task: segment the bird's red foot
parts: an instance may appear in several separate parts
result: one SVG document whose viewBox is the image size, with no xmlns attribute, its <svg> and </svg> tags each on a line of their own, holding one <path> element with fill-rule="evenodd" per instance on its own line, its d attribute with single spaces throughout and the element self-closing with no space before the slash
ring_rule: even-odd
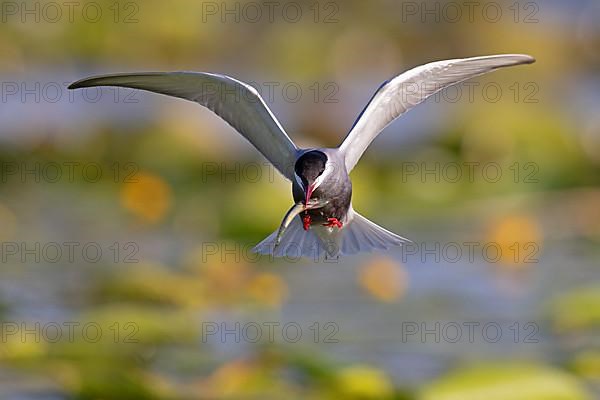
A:
<svg viewBox="0 0 600 400">
<path fill-rule="evenodd" d="M 312 220 L 310 215 L 309 214 L 305 214 L 302 219 L 303 225 L 303 227 L 305 231 L 309 230 Z"/>
<path fill-rule="evenodd" d="M 336 218 L 328 218 L 327 221 L 327 223 L 323 224 L 323 226 L 330 227 L 336 226 L 338 228 L 342 228 L 343 224 Z"/>
</svg>

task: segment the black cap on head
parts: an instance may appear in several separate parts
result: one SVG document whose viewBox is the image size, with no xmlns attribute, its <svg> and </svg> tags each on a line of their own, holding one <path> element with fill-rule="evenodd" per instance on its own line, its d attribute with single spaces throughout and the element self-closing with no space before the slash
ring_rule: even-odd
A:
<svg viewBox="0 0 600 400">
<path fill-rule="evenodd" d="M 315 151 L 310 151 L 304 154 L 296 161 L 295 168 L 295 172 L 302 180 L 305 185 L 314 182 L 315 179 L 323 173 L 327 160 L 327 156 L 323 152 L 314 150 Z"/>
</svg>

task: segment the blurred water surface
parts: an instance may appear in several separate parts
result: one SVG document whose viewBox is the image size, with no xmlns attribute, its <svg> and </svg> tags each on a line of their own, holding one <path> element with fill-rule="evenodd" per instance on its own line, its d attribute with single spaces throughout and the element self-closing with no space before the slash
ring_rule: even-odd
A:
<svg viewBox="0 0 600 400">
<path fill-rule="evenodd" d="M 207 2 L 98 3 L 105 15 L 94 24 L 81 17 L 53 22 L 20 15 L 17 3 L 2 1 L 0 139 L 0 398 L 9 399 L 377 398 L 398 399 L 592 399 L 600 395 L 598 337 L 600 301 L 598 278 L 600 223 L 600 131 L 598 121 L 598 7 L 594 1 L 493 2 L 504 14 L 496 23 L 477 14 L 474 21 L 409 12 L 425 3 L 397 2 L 294 3 L 306 12 L 301 22 L 233 21 L 207 14 Z M 191 103 L 135 91 L 108 89 L 70 92 L 67 84 L 90 74 L 142 70 L 201 70 L 227 73 L 256 85 L 293 139 L 302 146 L 337 145 L 380 82 L 410 67 L 433 60 L 502 52 L 534 54 L 538 63 L 476 78 L 472 99 L 467 85 L 426 102 L 387 128 L 353 171 L 354 205 L 364 215 L 415 242 L 399 250 L 328 261 L 257 258 L 248 250 L 277 227 L 291 200 L 289 184 L 267 167 L 257 153 L 217 117 Z M 121 18 L 133 9 L 135 22 L 125 23 Z M 501 89 L 499 98 L 489 98 L 489 87 Z M 323 23 L 322 17 L 333 10 L 334 23 Z M 297 99 L 285 87 L 303 91 Z M 451 1 L 428 4 L 441 9 Z M 231 1 L 216 6 L 242 7 Z M 315 6 L 322 12 L 314 23 Z"/>
</svg>

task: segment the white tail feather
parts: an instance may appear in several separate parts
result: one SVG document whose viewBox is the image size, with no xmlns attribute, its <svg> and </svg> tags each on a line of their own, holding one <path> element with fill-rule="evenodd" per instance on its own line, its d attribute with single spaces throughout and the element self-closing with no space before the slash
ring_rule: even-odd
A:
<svg viewBox="0 0 600 400">
<path fill-rule="evenodd" d="M 349 255 L 361 252 L 370 252 L 375 249 L 386 250 L 394 246 L 399 246 L 410 241 L 383 228 L 370 221 L 350 208 L 346 220 L 342 229 L 313 226 L 307 232 L 303 228 L 299 217 L 294 219 L 281 239 L 280 245 L 275 249 L 274 245 L 277 231 L 274 232 L 256 246 L 253 251 L 260 254 L 272 255 L 274 257 L 298 258 L 303 257 L 311 258 L 317 261 L 324 257 L 333 258 L 343 255 Z"/>
</svg>

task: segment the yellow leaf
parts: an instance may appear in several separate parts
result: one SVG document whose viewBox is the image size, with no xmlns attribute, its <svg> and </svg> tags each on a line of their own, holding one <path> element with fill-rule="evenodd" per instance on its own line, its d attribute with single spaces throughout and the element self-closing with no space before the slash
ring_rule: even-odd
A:
<svg viewBox="0 0 600 400">
<path fill-rule="evenodd" d="M 163 219 L 171 205 L 171 188 L 161 177 L 147 172 L 142 172 L 134 177 L 135 182 L 125 183 L 121 191 L 121 202 L 122 206 L 145 222 L 152 223 L 156 223 Z"/>
<path fill-rule="evenodd" d="M 378 369 L 365 365 L 356 365 L 342 369 L 338 377 L 338 382 L 340 386 L 340 390 L 348 397 L 353 398 L 367 398 L 380 399 L 390 397 L 393 393 L 393 386 L 386 374 Z"/>
<path fill-rule="evenodd" d="M 405 292 L 407 285 L 407 275 L 401 264 L 398 264 L 392 260 L 387 258 L 378 258 L 373 260 L 361 268 L 359 275 L 359 284 L 371 295 L 381 301 L 392 302 L 400 298 Z"/>
</svg>

